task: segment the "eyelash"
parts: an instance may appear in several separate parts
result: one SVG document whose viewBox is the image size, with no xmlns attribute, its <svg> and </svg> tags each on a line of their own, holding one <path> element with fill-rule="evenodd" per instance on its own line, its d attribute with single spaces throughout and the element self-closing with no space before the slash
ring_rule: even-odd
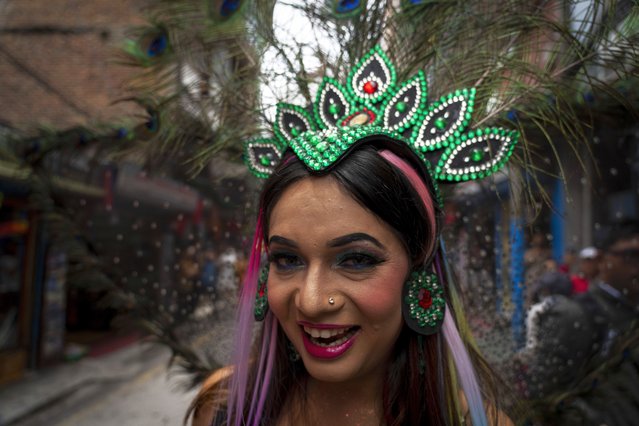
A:
<svg viewBox="0 0 639 426">
<path fill-rule="evenodd" d="M 352 270 L 366 270 L 374 268 L 386 260 L 370 253 L 355 251 L 357 252 L 347 252 L 337 257 L 337 264 L 341 267 Z"/>
<path fill-rule="evenodd" d="M 386 259 L 370 253 L 355 251 L 353 252 L 348 252 L 338 255 L 335 263 L 336 267 L 354 271 L 358 271 L 369 270 L 383 263 Z M 281 272 L 289 272 L 300 268 L 304 266 L 304 261 L 296 254 L 285 252 L 272 252 L 269 256 L 269 262 L 274 265 L 277 270 Z"/>
<path fill-rule="evenodd" d="M 278 270 L 283 272 L 290 271 L 303 266 L 303 261 L 296 255 L 291 253 L 283 252 L 274 252 L 269 254 L 269 262 L 275 266 Z"/>
</svg>

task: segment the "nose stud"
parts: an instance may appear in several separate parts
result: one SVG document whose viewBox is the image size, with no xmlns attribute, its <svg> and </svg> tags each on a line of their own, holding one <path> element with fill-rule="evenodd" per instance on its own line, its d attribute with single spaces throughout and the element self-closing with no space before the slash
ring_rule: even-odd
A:
<svg viewBox="0 0 639 426">
<path fill-rule="evenodd" d="M 328 302 L 330 305 L 334 305 L 335 303 L 335 301 L 333 297 L 329 297 Z"/>
</svg>

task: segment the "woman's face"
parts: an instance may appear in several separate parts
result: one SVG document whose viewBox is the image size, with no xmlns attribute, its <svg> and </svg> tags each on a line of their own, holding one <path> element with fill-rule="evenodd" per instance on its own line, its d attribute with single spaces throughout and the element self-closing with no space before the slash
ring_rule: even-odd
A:
<svg viewBox="0 0 639 426">
<path fill-rule="evenodd" d="M 377 380 L 383 375 L 393 347 L 402 327 L 401 290 L 409 271 L 409 258 L 402 243 L 389 226 L 359 204 L 330 177 L 303 179 L 288 188 L 274 207 L 270 217 L 268 249 L 270 262 L 270 272 L 268 282 L 268 296 L 270 308 L 300 355 L 310 376 L 320 381 L 335 382 Z"/>
</svg>

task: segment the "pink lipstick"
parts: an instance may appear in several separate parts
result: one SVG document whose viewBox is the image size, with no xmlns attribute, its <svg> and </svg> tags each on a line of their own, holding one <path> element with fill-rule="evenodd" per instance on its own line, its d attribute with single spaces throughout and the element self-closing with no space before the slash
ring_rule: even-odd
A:
<svg viewBox="0 0 639 426">
<path fill-rule="evenodd" d="M 359 327 L 339 325 L 319 324 L 312 324 L 304 322 L 300 322 L 304 347 L 311 356 L 322 359 L 334 359 L 344 354 L 354 343 L 358 334 Z"/>
</svg>

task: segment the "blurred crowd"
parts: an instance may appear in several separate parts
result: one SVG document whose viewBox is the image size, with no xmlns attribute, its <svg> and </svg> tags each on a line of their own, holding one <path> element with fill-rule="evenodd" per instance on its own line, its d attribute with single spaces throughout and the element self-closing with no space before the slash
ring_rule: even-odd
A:
<svg viewBox="0 0 639 426">
<path fill-rule="evenodd" d="M 197 319 L 212 316 L 219 319 L 232 315 L 238 300 L 239 286 L 243 279 L 246 268 L 246 260 L 243 253 L 230 244 L 216 247 L 213 243 L 209 242 L 202 246 L 195 244 L 186 246 L 182 251 L 179 261 L 177 281 L 180 304 L 180 309 L 177 315 L 177 320 Z"/>
<path fill-rule="evenodd" d="M 639 416 L 639 334 L 637 324 L 639 309 L 639 228 L 635 223 L 613 228 L 600 246 L 568 250 L 561 265 L 552 260 L 550 251 L 538 235 L 534 236 L 524 257 L 526 265 L 526 340 L 524 348 L 516 353 L 508 370 L 522 398 L 535 402 L 535 411 L 542 421 L 554 424 L 632 424 Z"/>
</svg>

